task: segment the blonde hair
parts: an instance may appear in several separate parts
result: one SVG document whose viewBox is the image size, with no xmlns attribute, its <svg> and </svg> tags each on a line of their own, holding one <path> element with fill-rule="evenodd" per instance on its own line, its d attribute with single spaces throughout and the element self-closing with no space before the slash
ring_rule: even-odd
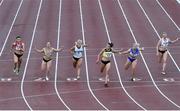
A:
<svg viewBox="0 0 180 111">
<path fill-rule="evenodd" d="M 139 47 L 141 45 L 138 43 L 133 43 L 133 47 Z"/>
<path fill-rule="evenodd" d="M 76 45 L 81 44 L 83 43 L 81 39 L 78 39 L 75 43 Z"/>
<path fill-rule="evenodd" d="M 167 34 L 168 33 L 164 32 L 162 33 L 162 37 L 165 36 L 167 36 Z"/>
</svg>

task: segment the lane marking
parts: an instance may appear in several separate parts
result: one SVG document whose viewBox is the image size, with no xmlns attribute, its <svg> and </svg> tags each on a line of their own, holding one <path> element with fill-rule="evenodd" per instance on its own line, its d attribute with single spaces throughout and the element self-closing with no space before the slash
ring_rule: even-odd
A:
<svg viewBox="0 0 180 111">
<path fill-rule="evenodd" d="M 23 97 L 23 99 L 30 110 L 33 110 L 27 101 L 25 96 L 24 93 L 24 86 L 23 88 L 24 84 L 24 81 L 26 74 L 29 61 L 29 60 L 31 53 L 33 43 L 35 36 L 37 26 L 38 22 L 41 9 L 43 0 L 41 0 L 39 6 L 38 12 L 36 18 L 35 24 L 32 37 L 29 49 L 27 60 L 25 66 L 23 75 L 21 83 L 21 93 Z"/>
<path fill-rule="evenodd" d="M 12 23 L 8 33 L 4 42 L 0 52 L 0 57 L 1 57 L 4 49 L 6 45 L 9 38 L 11 32 L 14 24 L 15 24 L 15 22 L 20 10 L 24 0 L 21 0 L 21 1 L 16 13 Z"/>
<path fill-rule="evenodd" d="M 62 98 L 59 93 L 57 86 L 57 81 L 58 67 L 59 67 L 58 64 L 59 56 L 58 55 L 58 51 L 56 54 L 56 59 L 55 74 L 55 78 L 54 85 L 56 93 L 61 102 L 63 103 L 68 110 L 71 110 L 69 107 Z M 59 7 L 58 22 L 58 33 L 57 44 L 56 48 L 59 49 L 60 42 L 60 38 L 61 26 L 61 19 L 62 5 L 62 0 L 59 0 Z"/>
<path fill-rule="evenodd" d="M 131 100 L 141 108 L 144 110 L 146 110 L 143 106 L 138 103 L 127 91 L 124 86 L 122 82 L 121 77 L 117 63 L 116 59 L 113 53 L 113 58 L 115 65 L 119 80 L 120 80 L 120 84 L 122 87 L 124 91 Z M 111 38 L 110 37 L 108 28 L 106 22 L 102 7 L 100 0 L 98 0 L 99 5 L 101 12 L 101 16 L 102 14 L 103 21 L 106 31 L 109 43 L 110 41 L 111 43 Z"/>
<path fill-rule="evenodd" d="M 101 103 L 97 97 L 95 95 L 91 88 L 89 80 L 89 74 L 87 61 L 86 48 L 85 46 L 84 51 L 85 64 L 86 72 L 87 82 L 88 88 L 90 92 L 94 98 L 105 110 L 109 110 L 105 105 Z M 81 22 L 81 26 L 82 30 L 81 28 L 82 31 L 83 43 L 86 44 L 84 27 L 83 15 L 82 11 L 82 7 L 81 0 L 79 0 L 79 4 L 80 14 Z"/>
<path fill-rule="evenodd" d="M 166 82 L 174 82 L 175 81 L 174 78 L 164 78 L 163 80 Z"/>
<path fill-rule="evenodd" d="M 180 30 L 180 28 L 179 27 L 169 14 L 167 12 L 164 7 L 163 7 L 159 1 L 160 0 L 156 0 L 156 1 L 161 8 L 166 14 L 168 17 L 173 23 L 178 30 L 179 32 Z M 180 0 L 179 0 L 179 1 L 180 1 Z"/>
<path fill-rule="evenodd" d="M 122 90 L 122 87 L 110 87 L 106 88 L 101 88 L 91 89 L 94 91 L 98 91 L 111 90 L 109 89 L 113 90 L 117 90 L 115 89 L 119 90 L 121 88 Z M 32 98 L 36 97 L 49 96 L 56 95 L 55 91 L 54 93 L 50 93 L 44 94 L 35 95 L 25 96 L 27 98 Z M 83 90 L 71 91 L 66 91 L 59 93 L 61 94 L 65 94 L 63 95 L 74 93 L 89 92 L 89 90 L 85 89 L 87 90 Z M 141 85 L 137 86 L 133 85 L 135 86 L 128 86 L 124 87 L 128 89 L 129 88 L 135 88 L 150 87 L 154 87 L 154 85 Z M 21 99 L 24 98 L 20 96 L 18 97 L 7 98 L 5 99 L 0 99 L 0 102 L 10 101 L 11 100 Z M 168 86 L 175 86 L 171 84 L 160 84 L 157 86 L 162 86 L 160 87 L 165 86 L 167 87 Z M 179 86 L 180 84 L 174 84 Z"/>
<path fill-rule="evenodd" d="M 173 101 L 166 96 L 159 88 L 156 84 L 153 78 L 149 68 L 148 69 L 148 65 L 147 65 L 145 60 L 142 54 L 141 54 L 143 58 L 143 60 L 147 69 L 152 80 L 154 85 L 158 91 L 159 91 L 162 96 L 163 96 L 170 102 L 177 107 L 180 108 L 180 106 L 178 105 Z M 160 40 L 160 37 L 158 33 L 157 32 L 157 31 L 149 18 L 146 13 L 144 9 L 139 1 L 140 0 L 137 0 L 137 2 L 139 6 L 148 20 L 151 25 L 158 36 Z M 169 56 L 170 54 L 168 50 Z M 173 59 L 173 58 L 172 57 L 172 59 Z"/>
<path fill-rule="evenodd" d="M 180 4 L 180 0 L 176 0 L 178 4 Z"/>
<path fill-rule="evenodd" d="M 159 39 L 160 41 L 161 38 L 157 30 L 150 19 L 145 10 L 140 3 L 139 0 L 137 0 L 138 3 L 141 8 L 141 9 L 149 22 L 155 32 Z M 168 49 L 168 53 L 174 64 L 180 73 L 180 69 L 178 65 L 177 64 L 169 51 Z"/>
<path fill-rule="evenodd" d="M 4 0 L 3 0 L 0 2 L 0 6 L 1 6 Z"/>
</svg>

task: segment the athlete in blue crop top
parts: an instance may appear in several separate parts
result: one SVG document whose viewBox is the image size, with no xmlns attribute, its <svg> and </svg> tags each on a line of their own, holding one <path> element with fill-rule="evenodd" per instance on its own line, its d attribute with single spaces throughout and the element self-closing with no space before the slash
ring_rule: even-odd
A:
<svg viewBox="0 0 180 111">
<path fill-rule="evenodd" d="M 135 76 L 135 70 L 137 63 L 137 58 L 140 54 L 140 51 L 144 50 L 144 48 L 139 48 L 139 44 L 138 43 L 134 43 L 132 48 L 131 48 L 128 50 L 121 53 L 119 54 L 128 54 L 128 58 L 126 63 L 125 64 L 125 70 L 127 70 L 132 64 L 132 78 L 131 79 L 132 81 L 136 81 L 137 79 L 133 76 Z"/>
<path fill-rule="evenodd" d="M 72 54 L 73 54 L 73 67 L 77 69 L 77 79 L 80 79 L 81 63 L 82 65 L 83 57 L 82 59 L 83 55 L 84 47 L 87 47 L 86 43 L 84 46 L 82 40 L 78 39 L 80 40 L 78 40 L 75 42 L 75 46 L 74 46 L 70 49 Z"/>
<path fill-rule="evenodd" d="M 163 74 L 167 74 L 165 72 L 167 57 L 168 57 L 168 53 L 167 52 L 169 44 L 175 43 L 175 42 L 179 40 L 179 38 L 176 38 L 178 39 L 171 41 L 173 40 L 170 40 L 167 36 L 167 34 L 168 33 L 164 32 L 163 31 L 162 38 L 158 41 L 156 49 L 156 54 L 159 58 L 159 62 L 160 64 L 163 60 L 162 71 L 161 73 Z"/>
</svg>

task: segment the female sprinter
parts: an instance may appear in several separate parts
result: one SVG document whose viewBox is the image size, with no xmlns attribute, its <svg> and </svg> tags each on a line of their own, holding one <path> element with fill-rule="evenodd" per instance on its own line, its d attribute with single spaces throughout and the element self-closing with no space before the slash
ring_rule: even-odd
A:
<svg viewBox="0 0 180 111">
<path fill-rule="evenodd" d="M 101 60 L 102 65 L 101 66 L 101 71 L 100 69 L 101 73 L 103 73 L 105 69 L 105 82 L 104 86 L 107 87 L 108 87 L 109 76 L 109 72 L 111 64 L 110 62 L 110 58 L 112 55 L 112 53 L 120 53 L 121 50 L 119 51 L 113 49 L 113 43 L 108 43 L 106 47 L 103 49 L 101 51 L 98 55 L 96 62 L 97 63 Z"/>
<path fill-rule="evenodd" d="M 127 62 L 125 64 L 125 70 L 127 70 L 132 64 L 132 76 L 131 81 L 133 81 L 140 80 L 134 77 L 135 75 L 135 71 L 137 63 L 137 58 L 140 53 L 140 51 L 143 51 L 145 49 L 143 48 L 139 48 L 139 43 L 134 43 L 132 48 L 128 49 L 128 50 L 121 53 L 119 54 L 129 54 L 128 57 Z"/>
<path fill-rule="evenodd" d="M 85 43 L 84 46 L 82 40 L 78 39 L 80 40 L 78 40 L 75 42 L 75 46 L 73 46 L 70 50 L 73 55 L 73 66 L 77 71 L 77 78 L 75 79 L 79 80 L 80 78 L 81 65 L 83 60 L 82 55 L 83 57 L 83 53 L 84 47 L 88 47 L 87 46 Z"/>
<path fill-rule="evenodd" d="M 14 57 L 14 72 L 18 75 L 20 71 L 20 67 L 22 62 L 22 57 L 25 50 L 25 45 L 22 41 L 21 37 L 19 35 L 18 37 L 17 35 L 16 40 L 12 45 L 11 51 L 14 53 L 13 57 L 14 55 L 13 59 Z"/>
<path fill-rule="evenodd" d="M 36 51 L 43 54 L 43 57 L 41 65 L 41 69 L 42 73 L 44 70 L 46 73 L 46 77 L 45 78 L 40 78 L 36 79 L 37 81 L 40 80 L 44 80 L 45 79 L 47 82 L 49 80 L 48 76 L 50 71 L 50 69 L 52 65 L 52 58 L 53 52 L 57 52 L 62 51 L 63 48 L 57 49 L 56 49 L 52 47 L 51 48 L 51 44 L 52 43 L 48 42 L 46 43 L 46 47 L 45 47 L 40 50 L 36 48 L 35 49 Z M 46 72 L 45 70 L 46 68 Z"/>
<path fill-rule="evenodd" d="M 158 42 L 157 44 L 156 51 L 157 52 L 156 55 L 159 56 L 159 62 L 160 64 L 163 60 L 162 71 L 161 73 L 164 74 L 166 74 L 165 71 L 167 58 L 168 56 L 167 50 L 169 49 L 167 49 L 168 45 L 174 43 L 180 39 L 178 37 L 177 39 L 172 41 L 167 37 L 167 33 L 165 32 L 163 32 L 162 37 Z"/>
</svg>

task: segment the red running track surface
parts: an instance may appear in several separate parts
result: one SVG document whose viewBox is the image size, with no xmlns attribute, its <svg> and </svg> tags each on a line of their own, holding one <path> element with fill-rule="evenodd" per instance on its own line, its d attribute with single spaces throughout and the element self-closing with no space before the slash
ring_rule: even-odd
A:
<svg viewBox="0 0 180 111">
<path fill-rule="evenodd" d="M 160 34 L 165 30 L 173 40 L 180 35 L 178 29 L 180 24 L 179 20 L 180 16 L 180 5 L 174 0 L 158 0 L 160 4 L 155 0 L 68 0 L 24 0 L 21 7 L 20 6 L 21 0 L 4 0 L 0 6 L 0 38 L 1 42 L 0 47 L 2 54 L 0 57 L 0 76 L 3 78 L 12 77 L 12 82 L 0 82 L 0 109 L 3 110 L 87 110 L 140 110 L 144 109 L 151 110 L 178 110 L 180 107 L 179 92 L 180 88 L 179 83 L 180 78 L 178 69 L 180 65 L 179 52 L 179 42 L 170 47 L 170 53 L 172 58 L 168 57 L 167 71 L 167 75 L 161 75 L 161 65 L 157 63 L 157 60 L 155 47 L 159 38 L 158 34 Z M 130 82 L 131 70 L 125 71 L 124 67 L 127 57 L 118 54 L 111 60 L 110 81 L 110 87 L 105 88 L 103 82 L 98 81 L 98 78 L 101 77 L 99 65 L 95 64 L 96 59 L 99 52 L 106 44 L 110 40 L 115 44 L 115 48 L 119 48 L 128 49 L 136 41 L 142 45 L 146 49 L 139 58 L 136 72 L 136 76 L 142 80 L 135 82 Z M 58 43 L 66 49 L 58 54 L 58 60 L 54 58 L 51 70 L 50 81 L 42 82 L 38 82 L 32 81 L 37 77 L 41 76 L 40 67 L 42 55 L 34 51 L 34 47 L 42 48 L 49 40 L 55 48 Z M 84 36 L 84 42 L 88 44 L 86 55 L 83 60 L 81 75 L 81 79 L 77 81 L 66 81 L 67 77 L 76 77 L 75 71 L 72 66 L 72 56 L 69 51 L 77 39 L 83 39 Z M 20 75 L 15 75 L 12 70 L 13 68 L 12 54 L 10 50 L 11 45 L 14 40 L 16 35 L 21 35 L 26 45 L 26 51 L 23 57 L 23 62 Z M 172 78 L 176 81 L 171 82 L 164 81 L 163 78 Z M 172 19 L 168 18 L 167 12 Z M 61 8 L 61 13 L 58 12 Z M 18 13 L 17 13 L 19 7 L 20 9 Z M 127 22 L 125 19 L 127 16 Z M 3 43 L 5 47 L 3 49 Z M 56 68 L 56 62 L 58 67 Z M 60 25 L 58 30 L 59 23 Z"/>
</svg>

